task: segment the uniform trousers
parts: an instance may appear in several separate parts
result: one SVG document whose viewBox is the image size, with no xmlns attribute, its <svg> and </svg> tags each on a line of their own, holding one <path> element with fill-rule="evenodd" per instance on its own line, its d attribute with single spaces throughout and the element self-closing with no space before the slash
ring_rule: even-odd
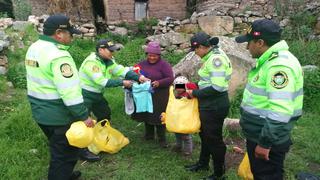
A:
<svg viewBox="0 0 320 180">
<path fill-rule="evenodd" d="M 254 142 L 247 139 L 247 147 L 248 155 L 250 163 L 251 170 L 255 180 L 283 180 L 284 166 L 284 161 L 286 153 L 288 152 L 290 147 L 292 143 L 291 140 L 279 145 L 273 145 L 270 150 L 269 155 L 269 160 L 267 161 L 263 159 L 256 158 L 255 155 L 255 149 L 257 145 L 258 144 Z"/>
<path fill-rule="evenodd" d="M 201 129 L 199 134 L 201 139 L 201 148 L 199 160 L 199 163 L 205 165 L 209 165 L 210 155 L 213 161 L 214 173 L 218 177 L 223 175 L 225 170 L 224 169 L 226 146 L 223 140 L 222 133 L 223 122 L 226 117 L 228 113 L 229 107 L 224 108 L 220 108 L 219 110 L 200 110 Z"/>
<path fill-rule="evenodd" d="M 79 153 L 79 149 L 75 147 L 69 145 L 68 141 L 65 135 L 66 131 L 69 129 L 70 125 L 60 126 L 51 126 L 40 124 L 38 124 L 46 136 L 49 142 L 50 156 L 50 161 L 48 175 L 48 180 L 69 180 L 73 171 L 74 167 L 76 164 L 78 159 Z"/>
</svg>

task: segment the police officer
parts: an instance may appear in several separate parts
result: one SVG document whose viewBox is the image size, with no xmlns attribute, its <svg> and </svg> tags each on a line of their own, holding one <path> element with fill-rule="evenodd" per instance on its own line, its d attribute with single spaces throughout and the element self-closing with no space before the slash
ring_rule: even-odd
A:
<svg viewBox="0 0 320 180">
<path fill-rule="evenodd" d="M 96 52 L 92 52 L 83 62 L 79 70 L 80 77 L 82 90 L 83 95 L 85 104 L 89 110 L 91 112 L 95 115 L 98 121 L 105 119 L 111 120 L 111 112 L 107 100 L 103 96 L 104 88 L 123 86 L 127 88 L 131 88 L 132 82 L 129 80 L 134 80 L 140 82 L 144 82 L 149 80 L 142 75 L 138 75 L 127 67 L 121 65 L 116 63 L 113 57 L 113 52 L 119 50 L 119 47 L 114 44 L 113 41 L 103 39 L 98 41 L 96 47 Z M 91 162 L 100 160 L 99 156 L 93 154 L 86 149 L 81 152 L 80 157 L 85 160 L 91 161 Z"/>
<path fill-rule="evenodd" d="M 79 171 L 72 172 L 78 158 L 79 149 L 75 147 L 70 146 L 66 138 L 65 133 L 69 128 L 72 122 L 78 120 L 83 120 L 88 127 L 92 127 L 93 123 L 88 115 L 88 111 L 83 102 L 83 98 L 81 92 L 80 82 L 75 64 L 71 56 L 68 51 L 72 38 L 72 33 L 80 33 L 70 25 L 69 18 L 63 15 L 52 15 L 44 22 L 44 32 L 37 41 L 30 46 L 27 52 L 25 61 L 27 81 L 27 92 L 33 116 L 37 123 L 49 140 L 50 154 L 50 162 L 48 176 L 48 180 L 61 180 L 76 179 L 81 175 Z"/>
<path fill-rule="evenodd" d="M 247 140 L 247 147 L 251 168 L 255 180 L 283 180 L 283 162 L 291 144 L 290 133 L 296 120 L 298 120 L 302 113 L 303 97 L 303 74 L 301 66 L 297 58 L 288 51 L 289 47 L 284 40 L 280 40 L 281 36 L 281 30 L 278 24 L 270 20 L 264 19 L 254 21 L 251 27 L 245 35 L 236 38 L 236 42 L 240 43 L 247 42 L 247 47 L 253 58 L 256 58 L 256 66 L 249 72 L 247 84 L 244 92 L 241 107 L 241 115 L 240 124 Z"/>
<path fill-rule="evenodd" d="M 202 65 L 198 72 L 200 79 L 198 85 L 200 90 L 187 90 L 187 93 L 192 96 L 198 98 L 199 102 L 200 117 L 201 123 L 200 137 L 201 139 L 201 149 L 199 161 L 193 165 L 185 166 L 186 169 L 191 171 L 208 170 L 210 158 L 211 155 L 213 161 L 214 173 L 206 179 L 224 179 L 225 169 L 225 159 L 226 147 L 222 137 L 222 128 L 224 120 L 228 113 L 229 109 L 228 86 L 232 71 L 232 67 L 229 59 L 223 50 L 217 47 L 219 40 L 216 36 L 212 38 L 207 34 L 203 32 L 198 32 L 191 39 L 191 47 L 197 55 L 201 57 Z"/>
</svg>

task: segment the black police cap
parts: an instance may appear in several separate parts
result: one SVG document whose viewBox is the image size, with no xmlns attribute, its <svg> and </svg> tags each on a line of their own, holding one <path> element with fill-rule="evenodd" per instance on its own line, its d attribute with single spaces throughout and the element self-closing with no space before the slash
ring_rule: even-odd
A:
<svg viewBox="0 0 320 180">
<path fill-rule="evenodd" d="M 44 23 L 44 31 L 54 31 L 58 29 L 62 29 L 67 30 L 72 34 L 81 34 L 81 31 L 78 30 L 71 25 L 70 20 L 67 16 L 61 14 L 57 14 L 49 17 L 47 19 Z"/>
<path fill-rule="evenodd" d="M 236 42 L 239 43 L 248 42 L 251 40 L 255 39 L 274 40 L 280 40 L 281 36 L 281 31 L 282 31 L 279 25 L 273 21 L 268 19 L 260 19 L 262 20 L 257 20 L 253 22 L 251 27 L 250 27 L 245 35 L 239 36 L 235 38 Z"/>
<path fill-rule="evenodd" d="M 217 37 L 211 37 L 207 34 L 204 32 L 200 32 L 196 33 L 190 40 L 191 46 L 191 51 L 192 51 L 196 50 L 194 49 L 200 46 L 201 45 L 209 47 L 209 46 L 213 45 L 217 45 L 219 42 L 219 38 Z"/>
<path fill-rule="evenodd" d="M 110 52 L 116 51 L 120 49 L 117 45 L 115 45 L 113 41 L 106 39 L 101 39 L 103 40 L 99 40 L 96 45 L 96 50 L 98 50 L 100 48 L 106 48 L 110 51 L 112 51 Z"/>
</svg>

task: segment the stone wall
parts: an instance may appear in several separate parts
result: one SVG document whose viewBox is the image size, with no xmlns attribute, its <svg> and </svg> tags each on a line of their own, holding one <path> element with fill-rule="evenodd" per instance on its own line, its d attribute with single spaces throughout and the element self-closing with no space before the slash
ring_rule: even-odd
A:
<svg viewBox="0 0 320 180">
<path fill-rule="evenodd" d="M 134 1 L 132 0 L 116 0 L 118 1 L 112 0 L 104 0 L 105 7 L 106 11 L 106 20 L 109 22 L 120 21 L 124 21 L 133 22 L 134 20 Z"/>
<path fill-rule="evenodd" d="M 163 19 L 168 16 L 177 19 L 181 19 L 185 18 L 186 14 L 186 0 L 149 0 L 148 3 L 147 8 L 147 13 L 149 17 L 155 17 L 159 19 Z M 105 7 L 107 16 L 107 21 L 109 22 L 120 21 L 126 21 L 131 22 L 135 21 L 135 1 L 133 0 L 120 0 L 116 1 L 110 0 L 104 0 Z"/>
<path fill-rule="evenodd" d="M 72 21 L 81 22 L 87 22 L 92 21 L 94 20 L 93 16 L 93 12 L 92 8 L 91 1 L 87 0 L 72 0 L 74 1 L 66 0 L 62 1 L 50 0 L 29 0 L 30 4 L 32 8 L 32 14 L 38 16 L 40 16 L 44 14 L 51 14 L 60 13 L 65 14 L 70 17 Z"/>
<path fill-rule="evenodd" d="M 263 15 L 268 14 L 273 14 L 274 10 L 275 0 L 206 0 L 198 5 L 197 7 L 197 11 L 200 12 L 213 9 L 213 8 L 217 10 L 217 11 L 226 12 L 224 13 L 231 11 L 239 10 L 239 12 L 251 11 L 255 11 L 259 12 Z"/>
<path fill-rule="evenodd" d="M 184 19 L 186 16 L 186 0 L 150 0 L 149 5 L 149 16 L 151 17 L 155 17 L 159 19 L 163 19 L 166 17 L 171 17 L 175 19 Z"/>
<path fill-rule="evenodd" d="M 48 14 L 48 13 L 47 9 L 48 11 L 49 4 L 47 0 L 29 0 L 30 4 L 32 8 L 32 14 L 38 16 L 40 16 L 44 14 Z"/>
</svg>

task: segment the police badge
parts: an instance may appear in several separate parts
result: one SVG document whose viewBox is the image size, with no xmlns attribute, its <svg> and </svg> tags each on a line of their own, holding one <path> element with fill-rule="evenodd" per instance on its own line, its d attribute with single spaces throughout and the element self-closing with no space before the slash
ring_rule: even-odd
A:
<svg viewBox="0 0 320 180">
<path fill-rule="evenodd" d="M 73 76 L 73 72 L 71 66 L 67 63 L 65 63 L 61 65 L 60 68 L 61 73 L 64 77 L 69 78 Z"/>
<path fill-rule="evenodd" d="M 279 89 L 284 88 L 288 83 L 288 77 L 286 73 L 282 71 L 278 71 L 280 72 L 276 72 L 273 76 L 271 81 L 271 85 L 276 88 Z"/>
</svg>

